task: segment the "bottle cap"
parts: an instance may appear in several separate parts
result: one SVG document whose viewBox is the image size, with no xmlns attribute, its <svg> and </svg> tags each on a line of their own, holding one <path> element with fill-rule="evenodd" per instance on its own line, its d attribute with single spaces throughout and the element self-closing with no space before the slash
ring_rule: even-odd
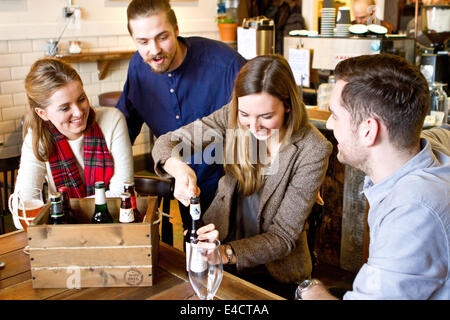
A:
<svg viewBox="0 0 450 320">
<path fill-rule="evenodd" d="M 63 192 L 67 191 L 68 193 L 69 189 L 67 186 L 61 186 L 59 187 L 58 188 L 58 192 Z"/>
<path fill-rule="evenodd" d="M 127 192 L 123 192 L 125 193 L 121 193 L 120 196 L 121 199 L 124 200 L 131 198 L 131 194 Z"/>
<path fill-rule="evenodd" d="M 200 198 L 195 196 L 190 198 L 190 203 L 192 204 L 196 204 L 200 203 Z"/>
<path fill-rule="evenodd" d="M 61 200 L 61 193 L 57 192 L 56 193 L 52 193 L 50 196 L 50 201 L 53 202 L 60 202 Z"/>
<path fill-rule="evenodd" d="M 133 186 L 136 184 L 132 181 L 128 181 L 124 183 L 125 188 L 126 187 Z"/>
<path fill-rule="evenodd" d="M 105 183 L 102 181 L 97 181 L 96 183 L 95 181 L 94 187 L 97 189 L 101 188 L 105 188 Z"/>
</svg>

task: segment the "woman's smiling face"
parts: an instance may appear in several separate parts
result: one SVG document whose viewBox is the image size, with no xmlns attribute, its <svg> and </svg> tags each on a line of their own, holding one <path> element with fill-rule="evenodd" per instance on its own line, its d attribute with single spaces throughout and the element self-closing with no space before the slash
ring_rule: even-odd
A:
<svg viewBox="0 0 450 320">
<path fill-rule="evenodd" d="M 285 107 L 282 101 L 276 97 L 264 92 L 261 93 L 248 95 L 238 98 L 238 118 L 241 125 L 246 128 L 259 140 L 267 140 L 277 129 L 281 138 L 284 131 L 284 125 L 285 113 L 289 111 Z"/>
<path fill-rule="evenodd" d="M 67 137 L 67 139 L 72 140 L 79 138 L 83 133 L 86 127 L 89 113 L 90 111 L 90 105 L 81 83 L 78 81 L 71 81 L 64 86 L 53 93 L 49 100 L 50 102 L 46 108 L 35 108 L 35 112 L 45 121 L 50 121 L 56 128 L 59 132 Z"/>
</svg>

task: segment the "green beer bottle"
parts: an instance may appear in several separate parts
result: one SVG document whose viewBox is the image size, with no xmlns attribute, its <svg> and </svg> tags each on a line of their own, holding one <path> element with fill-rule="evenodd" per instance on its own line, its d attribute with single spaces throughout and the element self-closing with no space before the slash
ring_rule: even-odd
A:
<svg viewBox="0 0 450 320">
<path fill-rule="evenodd" d="M 67 223 L 63 209 L 62 198 L 61 193 L 57 192 L 50 195 L 50 203 L 51 201 L 50 213 L 48 221 L 48 224 L 52 225 L 65 224 Z"/>
<path fill-rule="evenodd" d="M 95 208 L 94 213 L 91 220 L 91 223 L 113 223 L 113 219 L 108 209 L 106 201 L 106 196 L 105 185 L 103 181 L 99 181 L 94 184 L 95 190 Z"/>
</svg>

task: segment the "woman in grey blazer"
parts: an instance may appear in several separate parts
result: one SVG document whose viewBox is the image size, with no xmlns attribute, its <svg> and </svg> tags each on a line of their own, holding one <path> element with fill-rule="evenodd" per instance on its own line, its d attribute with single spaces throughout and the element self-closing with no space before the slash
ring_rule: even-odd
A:
<svg viewBox="0 0 450 320">
<path fill-rule="evenodd" d="M 304 226 L 324 179 L 332 146 L 320 132 L 308 122 L 306 110 L 301 98 L 289 65 L 283 57 L 278 55 L 254 57 L 242 68 L 236 79 L 231 102 L 208 116 L 158 138 L 152 151 L 155 162 L 155 170 L 161 176 L 170 175 L 175 178 L 175 197 L 187 206 L 191 196 L 199 194 L 195 174 L 182 158 L 214 144 L 216 149 L 214 157 L 207 151 L 203 151 L 203 161 L 222 161 L 226 174 L 220 179 L 214 200 L 202 217 L 203 223 L 214 225 L 221 244 L 223 263 L 234 264 L 238 273 L 263 271 L 279 283 L 295 284 L 310 277 L 312 267 Z"/>
</svg>

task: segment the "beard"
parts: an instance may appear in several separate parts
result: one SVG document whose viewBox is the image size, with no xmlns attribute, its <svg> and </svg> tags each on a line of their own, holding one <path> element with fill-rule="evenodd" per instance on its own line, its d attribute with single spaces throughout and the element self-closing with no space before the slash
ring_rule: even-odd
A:
<svg viewBox="0 0 450 320">
<path fill-rule="evenodd" d="M 172 64 L 174 57 L 174 55 L 172 56 L 167 53 L 163 53 L 161 54 L 155 55 L 148 57 L 145 61 L 150 67 L 152 71 L 152 72 L 160 74 L 167 72 Z M 155 59 L 164 59 L 164 61 L 160 64 L 155 62 Z"/>
<path fill-rule="evenodd" d="M 368 160 L 368 154 L 362 150 L 365 150 L 357 146 L 356 142 L 352 144 L 349 144 L 345 147 L 339 145 L 337 156 L 338 161 L 345 164 L 362 171 L 366 174 L 368 174 L 367 170 Z"/>
</svg>

